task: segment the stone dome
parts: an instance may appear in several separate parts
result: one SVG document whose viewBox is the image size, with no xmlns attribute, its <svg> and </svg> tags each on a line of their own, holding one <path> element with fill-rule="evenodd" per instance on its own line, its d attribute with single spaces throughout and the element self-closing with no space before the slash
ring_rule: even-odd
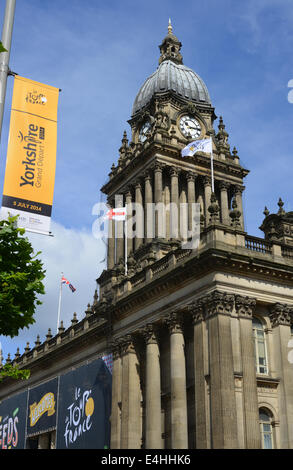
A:
<svg viewBox="0 0 293 470">
<path fill-rule="evenodd" d="M 211 104 L 211 102 L 207 87 L 201 78 L 191 69 L 182 64 L 175 63 L 173 60 L 164 60 L 150 77 L 148 77 L 140 89 L 135 99 L 132 111 L 132 115 L 134 115 L 150 102 L 151 98 L 156 94 L 172 91 L 180 97 L 188 100 L 202 103 Z"/>
</svg>

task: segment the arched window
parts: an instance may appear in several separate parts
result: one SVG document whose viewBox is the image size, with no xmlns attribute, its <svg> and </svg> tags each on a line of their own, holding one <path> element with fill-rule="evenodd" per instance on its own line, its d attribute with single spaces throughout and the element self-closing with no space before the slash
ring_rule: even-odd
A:
<svg viewBox="0 0 293 470">
<path fill-rule="evenodd" d="M 253 317 L 252 325 L 253 327 L 253 333 L 255 352 L 256 365 L 256 369 L 257 373 L 262 374 L 268 374 L 268 367 L 267 354 L 265 336 L 264 328 L 262 322 L 257 318 Z"/>
<path fill-rule="evenodd" d="M 266 409 L 262 407 L 259 411 L 259 416 L 260 428 L 261 438 L 262 448 L 265 449 L 273 449 L 274 445 L 273 438 L 272 417 L 271 413 Z"/>
</svg>

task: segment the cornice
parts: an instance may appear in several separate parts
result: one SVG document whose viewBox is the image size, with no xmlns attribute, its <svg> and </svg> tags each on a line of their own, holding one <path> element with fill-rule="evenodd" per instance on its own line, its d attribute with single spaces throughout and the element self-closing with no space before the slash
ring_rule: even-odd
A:
<svg viewBox="0 0 293 470">
<path fill-rule="evenodd" d="M 195 280 L 210 272 L 215 271 L 234 273 L 237 275 L 249 276 L 250 278 L 261 279 L 272 281 L 273 278 L 277 284 L 293 285 L 293 267 L 275 262 L 271 259 L 262 258 L 252 255 L 252 253 L 242 254 L 234 253 L 221 249 L 213 248 L 209 248 L 200 254 L 192 255 L 188 254 L 180 260 L 180 251 L 185 255 L 185 250 L 179 249 L 170 253 L 163 258 L 151 265 L 150 269 L 155 269 L 158 262 L 165 263 L 165 269 L 161 269 L 156 277 L 146 282 L 142 282 L 136 286 L 136 288 L 117 299 L 115 305 L 112 305 L 111 310 L 114 318 L 123 318 L 131 311 L 153 301 L 158 297 L 162 297 L 165 293 L 177 288 L 183 283 L 186 283 L 190 279 Z M 172 269 L 168 269 L 167 256 L 177 256 L 179 260 L 175 265 Z"/>
</svg>

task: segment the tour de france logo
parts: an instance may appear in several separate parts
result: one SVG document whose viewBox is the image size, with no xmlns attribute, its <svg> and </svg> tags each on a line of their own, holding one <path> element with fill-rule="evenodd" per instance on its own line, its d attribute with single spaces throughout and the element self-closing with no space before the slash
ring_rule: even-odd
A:
<svg viewBox="0 0 293 470">
<path fill-rule="evenodd" d="M 44 106 L 47 102 L 47 99 L 45 95 L 41 93 L 39 93 L 35 90 L 31 91 L 33 92 L 28 92 L 25 99 L 26 102 L 35 105 L 40 105 Z"/>
<path fill-rule="evenodd" d="M 66 448 L 68 448 L 77 441 L 85 434 L 89 432 L 93 424 L 92 417 L 94 413 L 95 407 L 94 400 L 92 397 L 92 390 L 86 390 L 82 391 L 79 387 L 76 387 L 74 394 L 74 401 L 67 407 L 68 413 L 65 419 L 65 429 L 64 436 Z"/>
<path fill-rule="evenodd" d="M 55 412 L 55 401 L 54 394 L 50 392 L 49 392 L 42 397 L 39 403 L 33 403 L 30 407 L 30 426 L 33 427 L 44 414 L 47 413 L 47 416 L 52 416 Z"/>
</svg>

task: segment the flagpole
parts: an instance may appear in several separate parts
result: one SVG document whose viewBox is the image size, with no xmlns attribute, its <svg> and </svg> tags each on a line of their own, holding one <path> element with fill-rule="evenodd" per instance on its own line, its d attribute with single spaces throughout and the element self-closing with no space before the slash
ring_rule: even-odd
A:
<svg viewBox="0 0 293 470">
<path fill-rule="evenodd" d="M 62 290 L 62 284 L 61 280 L 62 280 L 63 273 L 61 273 L 60 287 L 59 294 L 58 312 L 57 319 L 57 333 L 58 335 L 58 331 L 60 320 L 61 306 Z"/>
</svg>

